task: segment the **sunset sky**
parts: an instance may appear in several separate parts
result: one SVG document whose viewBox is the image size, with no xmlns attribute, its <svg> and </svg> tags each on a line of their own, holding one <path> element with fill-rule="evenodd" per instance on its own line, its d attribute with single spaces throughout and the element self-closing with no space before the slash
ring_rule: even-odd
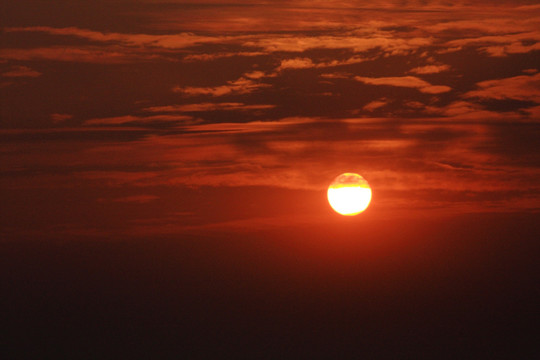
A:
<svg viewBox="0 0 540 360">
<path fill-rule="evenodd" d="M 445 354 L 445 349 L 480 349 L 509 354 L 532 345 L 533 337 L 526 329 L 537 287 L 540 190 L 540 5 L 539 1 L 333 0 L 320 1 L 28 0 L 4 2 L 0 17 L 0 232 L 4 262 L 2 280 L 8 287 L 9 324 L 23 335 L 30 327 L 45 347 L 62 342 L 52 335 L 44 341 L 40 331 L 61 318 L 66 327 L 54 326 L 58 339 L 70 333 L 75 344 L 82 323 L 92 322 L 90 339 L 97 338 L 104 326 L 96 318 L 112 315 L 106 334 L 140 327 L 173 338 L 176 329 L 194 328 L 194 340 L 182 351 L 245 350 L 245 354 L 317 354 L 327 339 L 343 357 L 364 349 L 357 338 L 376 336 L 366 345 L 373 354 Z M 370 207 L 361 215 L 346 218 L 335 213 L 328 204 L 325 190 L 336 176 L 349 171 L 363 175 L 374 192 Z M 315 317 L 323 320 L 314 338 L 307 335 Z M 180 302 L 189 316 L 174 310 Z M 142 281 L 136 286 L 128 273 Z"/>
</svg>

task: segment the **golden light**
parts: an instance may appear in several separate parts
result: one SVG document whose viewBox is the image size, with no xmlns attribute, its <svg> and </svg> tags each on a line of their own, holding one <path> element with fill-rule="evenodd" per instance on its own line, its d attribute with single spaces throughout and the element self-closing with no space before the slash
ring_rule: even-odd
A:
<svg viewBox="0 0 540 360">
<path fill-rule="evenodd" d="M 360 175 L 353 173 L 344 173 L 335 178 L 333 182 L 329 185 L 327 193 L 328 200 L 332 208 L 339 214 L 347 216 L 354 216 L 364 211 L 369 205 L 372 195 L 371 189 L 367 181 Z"/>
</svg>

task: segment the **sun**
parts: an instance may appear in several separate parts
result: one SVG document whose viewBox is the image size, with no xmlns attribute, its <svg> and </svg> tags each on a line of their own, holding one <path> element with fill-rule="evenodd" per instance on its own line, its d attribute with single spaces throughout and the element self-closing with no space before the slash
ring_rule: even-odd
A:
<svg viewBox="0 0 540 360">
<path fill-rule="evenodd" d="M 360 175 L 353 173 L 345 173 L 336 177 L 333 182 L 329 185 L 327 193 L 328 200 L 332 208 L 338 213 L 345 216 L 354 216 L 364 211 L 369 206 L 372 196 L 372 191 L 367 181 Z"/>
</svg>

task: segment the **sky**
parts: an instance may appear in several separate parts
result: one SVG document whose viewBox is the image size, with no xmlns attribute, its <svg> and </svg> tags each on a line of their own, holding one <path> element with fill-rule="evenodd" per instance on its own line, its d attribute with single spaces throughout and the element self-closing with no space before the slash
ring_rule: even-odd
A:
<svg viewBox="0 0 540 360">
<path fill-rule="evenodd" d="M 94 317 L 114 314 L 109 334 L 128 328 L 127 320 L 172 341 L 171 329 L 196 328 L 189 350 L 244 350 L 249 354 L 306 354 L 303 344 L 319 355 L 326 339 L 345 356 L 361 349 L 354 335 L 371 333 L 367 346 L 374 355 L 445 353 L 440 349 L 492 349 L 495 343 L 510 354 L 533 343 L 525 329 L 534 291 L 540 202 L 540 4 L 536 1 L 393 1 L 389 0 L 265 1 L 231 1 L 135 0 L 93 1 L 34 0 L 2 4 L 0 40 L 0 227 L 5 264 L 3 280 L 12 295 L 7 300 L 17 315 L 33 308 L 31 317 L 12 316 L 9 321 L 25 335 L 27 328 L 40 329 L 61 318 L 71 330 L 58 326 L 52 334 L 75 334 L 92 317 L 92 339 L 97 339 L 103 327 Z M 326 188 L 338 174 L 347 172 L 361 173 L 373 189 L 372 203 L 364 213 L 349 219 L 333 212 L 326 199 Z M 315 315 L 323 320 L 314 339 L 308 336 Z M 188 317 L 172 310 L 173 299 L 188 309 Z M 85 282 L 92 284 L 97 305 L 91 307 Z M 142 283 L 135 286 L 124 273 L 140 274 Z M 346 315 L 369 318 L 365 329 Z M 44 340 L 37 329 L 32 333 L 53 349 L 54 335 Z M 504 343 L 508 328 L 517 336 Z M 251 335 L 250 347 L 241 341 L 246 333 Z M 159 301 L 147 295 L 152 290 L 161 294 Z M 401 339 L 387 347 L 385 338 Z M 95 348 L 111 350 L 105 341 Z"/>
</svg>

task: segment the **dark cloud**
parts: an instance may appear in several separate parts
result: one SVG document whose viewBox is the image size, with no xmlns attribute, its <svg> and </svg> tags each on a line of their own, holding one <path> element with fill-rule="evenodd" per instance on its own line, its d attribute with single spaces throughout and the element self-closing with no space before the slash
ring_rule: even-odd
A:
<svg viewBox="0 0 540 360">
<path fill-rule="evenodd" d="M 10 78 L 25 77 L 38 77 L 43 74 L 26 66 L 14 66 L 10 69 L 0 74 L 1 76 Z"/>
</svg>

